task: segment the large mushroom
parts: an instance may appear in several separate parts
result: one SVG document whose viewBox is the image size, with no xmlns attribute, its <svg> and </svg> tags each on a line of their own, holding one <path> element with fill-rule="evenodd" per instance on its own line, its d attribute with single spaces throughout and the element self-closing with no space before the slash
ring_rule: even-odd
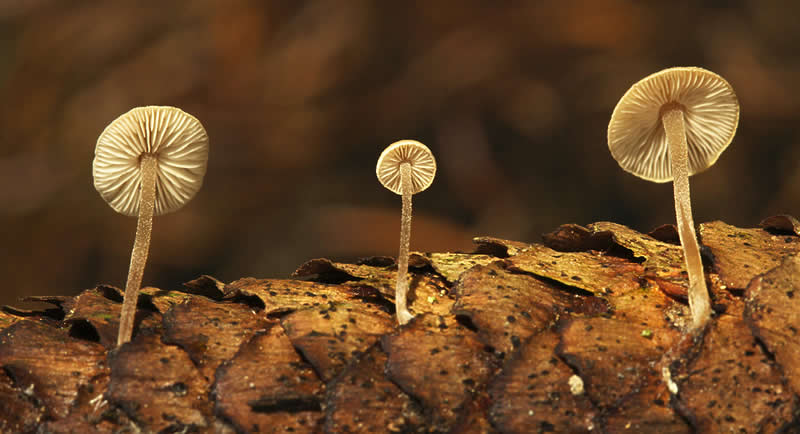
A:
<svg viewBox="0 0 800 434">
<path fill-rule="evenodd" d="M 406 324 L 414 316 L 408 311 L 406 298 L 409 287 L 407 273 L 409 257 L 409 252 L 412 212 L 412 195 L 427 189 L 433 181 L 436 171 L 436 163 L 432 153 L 424 144 L 413 140 L 402 140 L 392 144 L 385 149 L 379 157 L 376 168 L 376 175 L 382 185 L 391 191 L 402 196 L 401 228 L 399 254 L 397 264 L 398 268 L 395 298 L 397 320 L 400 325 Z"/>
<path fill-rule="evenodd" d="M 652 74 L 633 85 L 625 94 L 614 109 L 608 129 L 608 145 L 612 155 L 623 169 L 643 179 L 658 183 L 673 181 L 676 220 L 689 280 L 688 298 L 692 319 L 691 329 L 698 330 L 710 320 L 711 307 L 692 215 L 688 177 L 712 166 L 733 139 L 739 121 L 739 106 L 737 97 L 728 82 L 713 72 L 698 67 L 674 67 Z"/>
<path fill-rule="evenodd" d="M 101 196 L 115 211 L 128 216 L 138 216 L 137 228 L 121 314 L 117 345 L 121 345 L 131 339 L 138 295 L 149 250 L 153 216 L 165 214 L 181 208 L 195 195 L 201 186 L 206 169 L 209 149 L 206 131 L 197 119 L 177 108 L 162 106 L 146 106 L 132 109 L 109 124 L 98 138 L 93 165 L 94 186 Z"/>
</svg>

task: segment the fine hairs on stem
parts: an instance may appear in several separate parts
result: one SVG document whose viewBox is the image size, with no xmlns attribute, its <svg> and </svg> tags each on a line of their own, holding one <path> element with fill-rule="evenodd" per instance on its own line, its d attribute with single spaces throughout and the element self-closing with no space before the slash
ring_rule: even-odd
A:
<svg viewBox="0 0 800 434">
<path fill-rule="evenodd" d="M 183 207 L 200 189 L 206 171 L 209 148 L 208 137 L 201 123 L 194 117 L 175 107 L 163 106 L 147 106 L 135 108 L 120 116 L 107 126 L 98 138 L 93 165 L 94 186 L 103 199 L 117 212 L 127 216 L 138 216 L 137 227 L 120 318 L 117 345 L 121 345 L 131 340 L 134 327 L 136 308 L 144 270 L 148 257 L 154 216 L 170 213 Z"/>
<path fill-rule="evenodd" d="M 608 145 L 612 155 L 623 169 L 640 178 L 656 183 L 673 182 L 676 221 L 689 282 L 687 294 L 692 319 L 687 331 L 695 333 L 703 330 L 711 318 L 711 301 L 705 279 L 699 245 L 694 226 L 690 196 L 689 177 L 710 168 L 732 141 L 739 121 L 739 106 L 737 97 L 729 83 L 713 72 L 697 67 L 673 67 L 654 73 L 635 83 L 621 98 L 612 114 L 608 129 Z"/>
<path fill-rule="evenodd" d="M 397 279 L 395 297 L 395 304 L 398 323 L 403 325 L 409 322 L 413 317 L 407 306 L 407 295 L 410 288 L 408 274 L 412 213 L 412 195 L 427 189 L 431 184 L 434 178 L 436 170 L 435 160 L 430 150 L 420 142 L 412 140 L 400 140 L 387 147 L 380 155 L 376 168 L 376 174 L 378 179 L 384 187 L 396 194 L 401 195 L 402 199 L 401 228 L 399 252 L 397 262 Z"/>
<path fill-rule="evenodd" d="M 142 154 L 141 159 L 141 190 L 137 228 L 121 313 L 117 345 L 121 345 L 131 340 L 133 330 L 138 296 L 148 255 L 151 236 L 155 201 L 157 171 L 157 158 L 151 154 Z"/>
<path fill-rule="evenodd" d="M 677 106 L 665 110 L 662 116 L 662 120 L 668 144 L 672 170 L 676 218 L 679 236 L 684 252 L 684 257 L 689 281 L 688 298 L 690 309 L 692 313 L 692 330 L 699 330 L 710 320 L 711 304 L 704 276 L 703 267 L 693 221 L 690 196 L 688 161 L 688 151 L 683 110 Z"/>
<path fill-rule="evenodd" d="M 400 165 L 400 173 L 402 198 L 401 230 L 399 251 L 397 264 L 398 268 L 397 277 L 396 292 L 395 296 L 397 317 L 400 324 L 404 324 L 411 320 L 414 316 L 407 310 L 407 295 L 409 287 L 408 278 L 408 269 L 412 212 L 412 190 L 411 167 L 409 163 L 405 162 Z"/>
</svg>

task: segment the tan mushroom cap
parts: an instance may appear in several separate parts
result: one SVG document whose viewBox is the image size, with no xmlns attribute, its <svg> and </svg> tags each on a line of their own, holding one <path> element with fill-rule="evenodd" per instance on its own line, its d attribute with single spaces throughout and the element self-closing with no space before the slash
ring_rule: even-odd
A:
<svg viewBox="0 0 800 434">
<path fill-rule="evenodd" d="M 436 171 L 436 163 L 432 153 L 424 144 L 414 140 L 400 140 L 387 147 L 379 157 L 376 168 L 377 177 L 384 187 L 397 194 L 402 195 L 400 172 L 401 163 L 407 162 L 411 164 L 412 195 L 425 190 L 432 184 Z"/>
<path fill-rule="evenodd" d="M 206 171 L 209 148 L 208 137 L 204 128 L 196 118 L 177 108 L 164 106 L 146 106 L 132 109 L 109 124 L 98 138 L 93 165 L 94 186 L 104 200 L 118 213 L 137 217 L 139 208 L 141 175 L 139 168 L 141 156 L 146 153 L 155 155 L 157 159 L 156 198 L 154 215 L 160 215 L 174 211 L 185 205 L 200 189 Z"/>
<path fill-rule="evenodd" d="M 673 180 L 666 136 L 661 120 L 661 111 L 664 106 L 671 103 L 679 104 L 683 108 L 688 149 L 690 175 L 700 172 L 713 165 L 732 140 L 739 121 L 739 106 L 737 97 L 728 82 L 713 72 L 698 67 L 674 67 L 652 74 L 633 85 L 625 94 L 614 109 L 608 129 L 608 145 L 612 155 L 623 169 L 641 178 L 655 182 L 667 182 Z"/>
</svg>

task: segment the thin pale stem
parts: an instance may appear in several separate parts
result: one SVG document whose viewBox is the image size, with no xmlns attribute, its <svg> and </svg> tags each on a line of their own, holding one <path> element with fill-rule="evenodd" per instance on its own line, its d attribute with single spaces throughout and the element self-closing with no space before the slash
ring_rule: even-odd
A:
<svg viewBox="0 0 800 434">
<path fill-rule="evenodd" d="M 155 201 L 157 160 L 154 155 L 143 154 L 140 161 L 141 179 L 141 190 L 137 228 L 121 313 L 117 347 L 131 340 L 133 330 L 138 295 L 149 250 Z"/>
<path fill-rule="evenodd" d="M 396 302 L 396 312 L 398 321 L 400 325 L 406 324 L 414 316 L 407 310 L 407 293 L 409 288 L 407 271 L 408 269 L 411 225 L 412 213 L 412 190 L 411 167 L 410 163 L 402 163 L 400 169 L 402 200 L 401 231 L 399 252 L 397 266 L 398 266 L 396 292 L 395 296 Z"/>
<path fill-rule="evenodd" d="M 662 120 L 668 142 L 673 180 L 676 217 L 679 236 L 684 252 L 684 258 L 689 280 L 688 297 L 689 305 L 692 318 L 692 330 L 700 330 L 709 321 L 711 309 L 710 300 L 704 277 L 702 262 L 693 221 L 690 196 L 688 165 L 688 152 L 683 111 L 681 107 L 677 106 L 663 111 Z"/>
</svg>

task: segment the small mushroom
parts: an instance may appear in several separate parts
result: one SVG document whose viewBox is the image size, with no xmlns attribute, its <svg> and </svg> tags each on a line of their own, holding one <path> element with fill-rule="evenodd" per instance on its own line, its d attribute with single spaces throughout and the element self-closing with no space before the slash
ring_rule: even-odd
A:
<svg viewBox="0 0 800 434">
<path fill-rule="evenodd" d="M 420 142 L 412 140 L 401 140 L 390 145 L 383 151 L 378 160 L 376 170 L 377 177 L 384 187 L 397 194 L 402 195 L 402 205 L 401 228 L 399 254 L 397 263 L 398 267 L 395 299 L 397 318 L 400 325 L 406 324 L 414 316 L 408 311 L 406 298 L 409 286 L 407 276 L 412 213 L 412 205 L 411 196 L 428 188 L 431 184 L 434 178 L 436 170 L 436 162 L 430 150 Z"/>
<path fill-rule="evenodd" d="M 195 195 L 201 186 L 206 170 L 209 149 L 206 131 L 197 119 L 177 108 L 162 106 L 146 106 L 132 109 L 109 124 L 98 138 L 93 165 L 94 186 L 101 196 L 115 211 L 128 216 L 138 216 L 137 228 L 121 314 L 117 346 L 131 340 L 138 294 L 149 249 L 153 216 L 165 214 L 181 208 Z"/>
<path fill-rule="evenodd" d="M 688 177 L 712 166 L 733 139 L 739 118 L 739 104 L 732 87 L 723 78 L 712 72 L 698 67 L 677 67 L 663 70 L 647 77 L 633 85 L 625 94 L 614 109 L 608 129 L 608 145 L 612 155 L 623 169 L 646 180 L 659 183 L 673 181 L 677 225 L 689 280 L 688 297 L 692 320 L 692 329 L 697 330 L 704 326 L 710 318 L 711 307 L 692 215 Z"/>
</svg>

